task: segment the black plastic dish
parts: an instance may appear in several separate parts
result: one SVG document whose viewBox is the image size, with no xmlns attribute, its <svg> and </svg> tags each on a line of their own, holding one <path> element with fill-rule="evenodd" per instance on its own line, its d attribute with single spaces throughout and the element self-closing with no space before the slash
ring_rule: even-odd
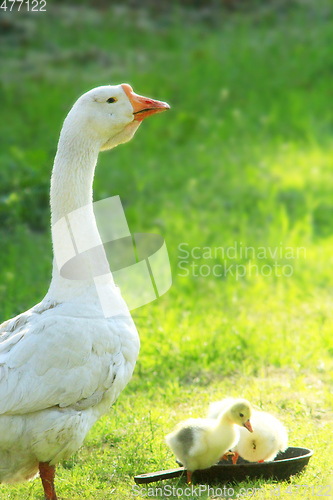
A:
<svg viewBox="0 0 333 500">
<path fill-rule="evenodd" d="M 272 462 L 256 463 L 248 462 L 239 457 L 236 465 L 233 465 L 230 457 L 228 461 L 222 461 L 208 469 L 195 471 L 192 477 L 193 483 L 212 483 L 220 482 L 227 483 L 240 482 L 249 479 L 261 479 L 287 480 L 293 475 L 300 473 L 308 463 L 314 452 L 310 449 L 298 447 L 289 447 L 285 452 L 279 453 Z M 183 476 L 186 478 L 186 470 L 183 466 L 179 468 L 139 475 L 134 477 L 135 482 L 138 484 L 148 483 Z"/>
<path fill-rule="evenodd" d="M 224 482 L 239 482 L 248 479 L 255 479 L 260 478 L 264 479 L 287 480 L 292 476 L 301 472 L 308 463 L 313 453 L 311 449 L 296 447 L 289 447 L 286 451 L 278 454 L 274 461 L 261 463 L 248 462 L 239 457 L 236 465 L 233 465 L 229 457 L 229 460 L 220 462 L 209 469 L 195 471 L 194 475 L 196 482 L 210 482 L 218 480 Z"/>
</svg>

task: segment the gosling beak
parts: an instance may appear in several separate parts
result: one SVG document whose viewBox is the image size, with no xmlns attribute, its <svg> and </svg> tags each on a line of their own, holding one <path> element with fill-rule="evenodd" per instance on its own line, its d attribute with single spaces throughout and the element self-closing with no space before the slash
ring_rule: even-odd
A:
<svg viewBox="0 0 333 500">
<path fill-rule="evenodd" d="M 252 433 L 253 431 L 252 424 L 251 426 L 250 420 L 248 420 L 242 425 L 246 428 L 247 428 L 248 431 Z"/>
<path fill-rule="evenodd" d="M 132 87 L 127 84 L 122 84 L 122 87 L 130 102 L 133 108 L 134 121 L 141 121 L 148 116 L 153 114 L 162 112 L 171 108 L 168 104 L 164 102 L 155 100 L 138 95 L 134 93 Z"/>
</svg>

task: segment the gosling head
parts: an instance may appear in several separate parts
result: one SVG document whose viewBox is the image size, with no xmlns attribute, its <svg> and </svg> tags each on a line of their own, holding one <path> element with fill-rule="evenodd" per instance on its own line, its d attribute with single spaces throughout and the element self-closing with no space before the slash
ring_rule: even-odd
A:
<svg viewBox="0 0 333 500">
<path fill-rule="evenodd" d="M 228 415 L 231 421 L 238 425 L 246 428 L 249 432 L 253 432 L 252 426 L 250 420 L 252 413 L 252 408 L 250 404 L 247 400 L 242 399 L 238 399 L 230 406 L 228 411 Z"/>
<path fill-rule="evenodd" d="M 63 131 L 64 135 L 69 135 L 68 130 L 74 131 L 75 135 L 83 138 L 81 140 L 96 144 L 100 151 L 109 149 L 117 145 L 128 141 L 131 139 L 144 118 L 153 114 L 167 110 L 169 106 L 167 103 L 151 99 L 135 94 L 131 86 L 127 84 L 121 84 L 119 85 L 101 86 L 93 89 L 84 94 L 77 100 L 65 121 Z"/>
</svg>

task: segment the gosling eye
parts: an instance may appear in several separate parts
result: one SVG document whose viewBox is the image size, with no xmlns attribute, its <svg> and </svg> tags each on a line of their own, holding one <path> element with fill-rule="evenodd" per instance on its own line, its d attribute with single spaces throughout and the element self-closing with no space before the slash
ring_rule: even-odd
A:
<svg viewBox="0 0 333 500">
<path fill-rule="evenodd" d="M 108 104 L 109 103 L 113 103 L 117 101 L 117 99 L 113 97 L 111 97 L 107 99 Z"/>
<path fill-rule="evenodd" d="M 245 416 L 243 415 L 245 414 L 241 413 L 238 415 L 242 418 Z"/>
</svg>

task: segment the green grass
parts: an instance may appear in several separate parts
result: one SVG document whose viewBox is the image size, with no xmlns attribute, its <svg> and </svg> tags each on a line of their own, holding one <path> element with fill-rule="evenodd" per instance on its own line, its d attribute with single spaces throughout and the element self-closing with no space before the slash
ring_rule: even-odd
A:
<svg viewBox="0 0 333 500">
<path fill-rule="evenodd" d="M 58 468 L 57 487 L 60 499 L 131 499 L 134 474 L 173 467 L 174 461 L 162 438 L 182 418 L 204 415 L 209 402 L 226 395 L 246 397 L 259 407 L 280 415 L 290 431 L 290 445 L 308 446 L 316 451 L 307 470 L 290 484 L 326 485 L 333 471 L 331 427 L 333 395 L 332 373 L 333 361 L 332 267 L 333 219 L 333 146 L 332 81 L 333 12 L 329 1 L 284 2 L 278 1 L 233 13 L 212 9 L 207 11 L 110 8 L 103 10 L 49 6 L 47 15 L 5 15 L 0 42 L 0 89 L 3 120 L 0 124 L 0 322 L 34 305 L 47 292 L 52 261 L 47 202 L 49 178 L 61 123 L 73 102 L 83 92 L 100 84 L 130 82 L 136 92 L 170 102 L 171 111 L 147 120 L 130 143 L 100 155 L 94 186 L 95 200 L 119 194 L 132 232 L 156 232 L 166 239 L 172 269 L 173 287 L 157 301 L 132 312 L 143 344 L 134 377 L 112 410 L 91 430 L 81 451 Z M 226 266 L 247 266 L 246 277 L 213 276 L 213 266 L 225 264 L 220 255 L 205 260 L 203 247 L 233 247 L 237 241 L 238 248 L 254 247 L 257 258 L 225 258 Z M 0 487 L 0 498 L 42 499 L 39 480 L 26 484 Z M 292 276 L 249 276 L 248 265 L 271 266 L 292 266 Z M 181 243 L 189 250 L 199 247 L 183 266 L 190 271 L 192 262 L 208 276 L 195 276 L 178 267 Z M 259 247 L 278 249 L 277 257 L 258 258 Z M 307 249 L 298 258 L 287 259 L 287 247 Z M 290 498 L 287 484 L 282 483 L 280 498 Z"/>
</svg>

